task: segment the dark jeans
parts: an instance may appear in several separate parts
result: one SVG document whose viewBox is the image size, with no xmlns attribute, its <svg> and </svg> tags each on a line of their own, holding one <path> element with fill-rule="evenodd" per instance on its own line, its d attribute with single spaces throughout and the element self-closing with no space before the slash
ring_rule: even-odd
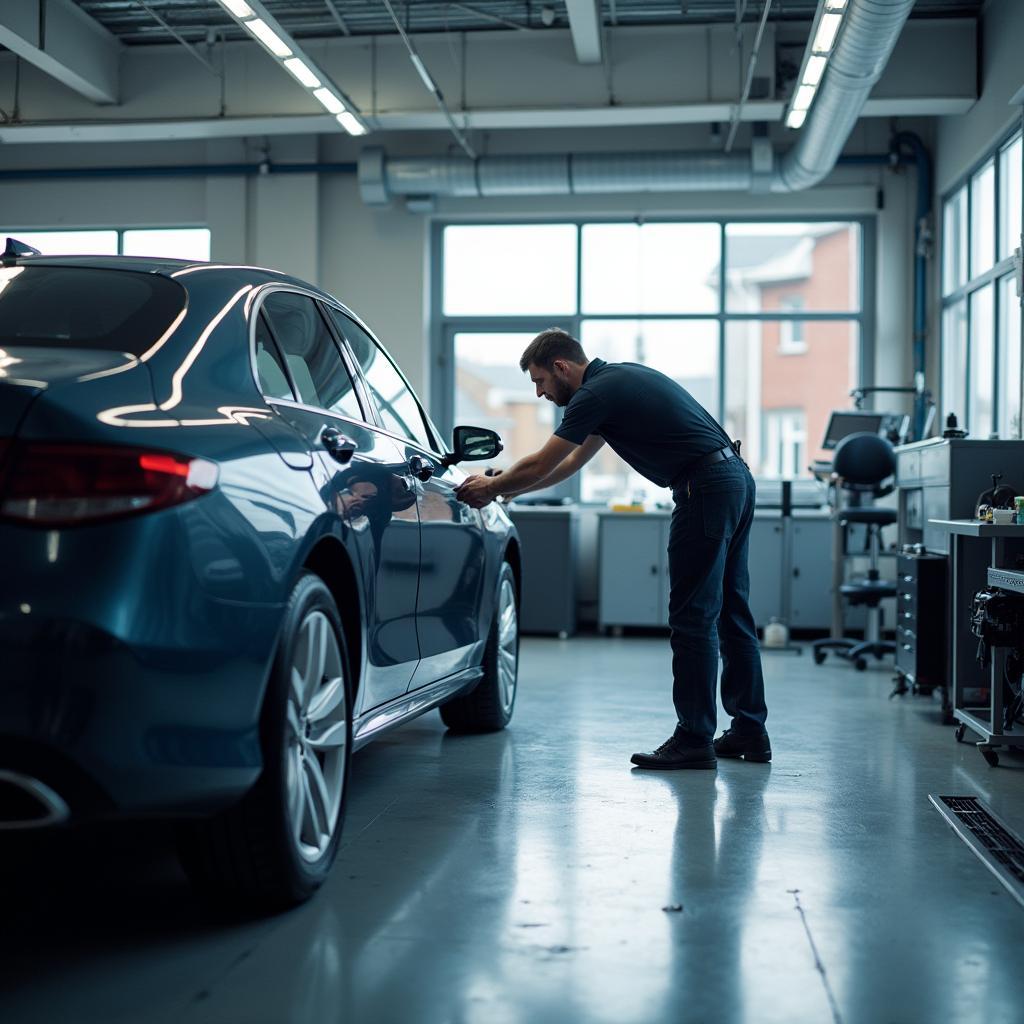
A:
<svg viewBox="0 0 1024 1024">
<path fill-rule="evenodd" d="M 669 618 L 673 656 L 673 699 L 679 723 L 695 742 L 708 742 L 715 736 L 717 712 L 716 687 L 720 649 L 723 666 L 721 685 L 723 705 L 738 732 L 763 730 L 767 715 L 759 644 L 749 604 L 748 545 L 755 504 L 755 483 L 743 461 L 733 458 L 698 469 L 676 484 L 669 540 L 670 601 Z"/>
</svg>

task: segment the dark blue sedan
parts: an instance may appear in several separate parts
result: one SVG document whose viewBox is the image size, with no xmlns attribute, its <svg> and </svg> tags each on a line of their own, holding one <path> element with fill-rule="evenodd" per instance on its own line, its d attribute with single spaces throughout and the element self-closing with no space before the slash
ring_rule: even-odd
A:
<svg viewBox="0 0 1024 1024">
<path fill-rule="evenodd" d="M 520 557 L 515 530 L 499 505 L 476 511 L 456 500 L 460 460 L 493 458 L 501 444 L 490 431 L 460 426 L 448 448 L 396 366 L 365 324 L 328 294 L 287 276 L 263 269 L 113 257 L 47 258 L 9 241 L 0 275 L 0 831 L 104 816 L 180 817 L 181 857 L 192 879 L 212 893 L 247 906 L 280 907 L 306 899 L 323 881 L 338 849 L 351 753 L 381 733 L 437 706 L 447 727 L 464 732 L 502 729 L 511 719 L 517 682 Z"/>
</svg>

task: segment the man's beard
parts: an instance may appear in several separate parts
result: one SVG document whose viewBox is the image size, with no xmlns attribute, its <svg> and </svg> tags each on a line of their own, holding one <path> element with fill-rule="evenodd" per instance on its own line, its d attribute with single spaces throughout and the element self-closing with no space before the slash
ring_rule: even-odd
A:
<svg viewBox="0 0 1024 1024">
<path fill-rule="evenodd" d="M 568 384 L 557 380 L 552 380 L 553 399 L 556 405 L 563 408 L 567 406 L 572 397 L 572 392 Z"/>
</svg>

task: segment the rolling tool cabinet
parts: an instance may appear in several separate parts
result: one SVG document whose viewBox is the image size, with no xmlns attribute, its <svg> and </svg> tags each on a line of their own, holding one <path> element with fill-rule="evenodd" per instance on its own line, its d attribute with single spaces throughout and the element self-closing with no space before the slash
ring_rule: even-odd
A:
<svg viewBox="0 0 1024 1024">
<path fill-rule="evenodd" d="M 901 684 L 897 691 L 930 694 L 938 687 L 948 701 L 947 646 L 947 560 L 944 555 L 922 554 L 900 554 L 897 563 L 896 656 L 896 671 Z"/>
</svg>

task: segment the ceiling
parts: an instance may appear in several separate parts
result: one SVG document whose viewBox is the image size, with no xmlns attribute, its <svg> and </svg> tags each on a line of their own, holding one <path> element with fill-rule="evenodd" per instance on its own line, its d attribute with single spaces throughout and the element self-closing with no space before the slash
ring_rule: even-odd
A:
<svg viewBox="0 0 1024 1024">
<path fill-rule="evenodd" d="M 172 31 L 190 42 L 248 38 L 243 30 L 215 0 L 76 0 L 78 5 L 128 46 L 174 42 Z M 568 28 L 569 22 L 564 0 L 404 0 L 396 0 L 394 6 L 409 33 L 516 29 L 543 32 L 549 27 Z M 272 15 L 296 38 L 395 33 L 395 28 L 382 0 L 262 0 Z M 747 22 L 761 17 L 763 0 L 600 0 L 604 25 L 691 25 L 735 21 L 738 11 Z M 917 0 L 912 17 L 978 16 L 985 0 Z M 817 0 L 772 0 L 771 21 L 809 20 L 817 6 Z M 555 15 L 551 26 L 544 25 L 545 7 Z"/>
</svg>

